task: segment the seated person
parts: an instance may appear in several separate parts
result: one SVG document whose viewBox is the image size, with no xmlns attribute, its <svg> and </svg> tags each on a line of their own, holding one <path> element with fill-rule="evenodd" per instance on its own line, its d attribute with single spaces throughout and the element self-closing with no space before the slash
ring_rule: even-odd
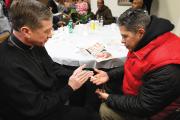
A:
<svg viewBox="0 0 180 120">
<path fill-rule="evenodd" d="M 94 19 L 94 15 L 91 11 L 91 9 L 89 3 L 83 0 L 78 0 L 76 4 L 76 9 L 77 13 L 76 16 L 73 16 L 72 17 L 73 20 L 73 17 L 76 17 L 77 21 L 76 19 L 76 22 L 84 23 L 86 23 L 90 20 L 88 19 Z"/>
<path fill-rule="evenodd" d="M 1 0 L 0 3 L 0 33 L 5 31 L 9 31 L 10 33 L 11 29 L 10 24 L 8 19 L 7 16 L 7 10 L 3 1 Z"/>
<path fill-rule="evenodd" d="M 100 113 L 102 120 L 176 120 L 171 118 L 175 118 L 179 115 L 180 118 L 180 75 L 180 53 L 179 55 L 180 48 L 179 46 L 180 42 L 180 38 L 176 35 L 171 32 L 174 28 L 174 25 L 168 20 L 154 16 L 149 17 L 148 13 L 143 10 L 139 9 L 131 9 L 133 8 L 127 10 L 120 16 L 118 21 L 122 38 L 122 42 L 126 47 L 129 51 L 128 55 L 123 68 L 115 68 L 107 72 L 100 70 L 95 69 L 97 74 L 90 80 L 97 85 L 105 84 L 103 85 L 106 86 L 105 90 L 98 89 L 96 92 L 99 96 L 104 102 L 101 106 Z M 108 89 L 111 84 L 116 82 L 116 88 L 119 89 L 119 92 L 114 90 Z"/>
<path fill-rule="evenodd" d="M 143 0 L 133 0 L 131 5 L 133 9 L 144 9 L 145 5 L 144 7 L 144 3 Z"/>
<path fill-rule="evenodd" d="M 130 0 L 131 3 L 132 1 L 132 8 L 137 9 L 143 9 L 147 10 L 150 15 L 150 10 L 152 2 L 152 0 Z"/>
<path fill-rule="evenodd" d="M 106 25 L 110 24 L 115 22 L 115 18 L 113 17 L 110 9 L 105 5 L 104 4 L 104 0 L 97 0 L 97 5 L 98 9 L 95 15 L 95 16 L 97 20 L 101 18 L 102 16 L 103 20 L 103 24 Z"/>
<path fill-rule="evenodd" d="M 78 1 L 72 0 L 65 0 L 64 4 L 65 6 L 65 13 L 70 14 L 71 13 L 71 9 L 75 10 L 76 6 L 76 2 Z"/>
<path fill-rule="evenodd" d="M 91 5 L 90 0 L 83 0 L 83 1 L 88 3 L 88 9 L 91 13 Z"/>
<path fill-rule="evenodd" d="M 0 46 L 0 92 L 1 96 L 0 103 L 0 115 L 6 120 L 99 120 L 98 114 L 96 117 L 93 113 L 82 107 L 74 107 L 69 105 L 68 102 L 69 98 L 81 87 L 85 84 L 89 77 L 93 75 L 93 71 L 84 70 L 85 65 L 81 66 L 74 71 L 56 63 L 51 59 L 46 50 L 44 46 L 46 42 L 52 35 L 52 13 L 47 6 L 42 3 L 35 0 L 19 0 L 15 3 L 12 3 L 10 10 L 10 18 L 12 21 L 13 31 L 11 35 L 8 40 L 2 42 Z"/>
<path fill-rule="evenodd" d="M 64 13 L 66 13 L 70 18 L 71 20 L 72 18 L 73 22 L 77 21 L 73 18 L 74 15 L 75 17 L 77 13 L 76 10 L 76 1 L 72 0 L 65 0 L 64 5 L 65 5 L 65 9 Z"/>
<path fill-rule="evenodd" d="M 69 16 L 64 13 L 65 9 L 64 2 L 63 0 L 48 0 L 48 5 L 47 5 L 51 10 L 53 14 L 53 25 L 54 29 L 58 29 L 57 28 L 62 26 L 67 25 L 67 23 L 70 18 Z"/>
<path fill-rule="evenodd" d="M 9 37 L 10 33 L 9 31 L 3 31 L 5 32 L 1 32 L 0 35 L 0 43 L 7 39 Z"/>
<path fill-rule="evenodd" d="M 53 14 L 60 13 L 62 13 L 64 10 L 64 5 L 62 4 L 64 4 L 63 0 L 48 0 L 48 7 L 50 7 Z"/>
</svg>

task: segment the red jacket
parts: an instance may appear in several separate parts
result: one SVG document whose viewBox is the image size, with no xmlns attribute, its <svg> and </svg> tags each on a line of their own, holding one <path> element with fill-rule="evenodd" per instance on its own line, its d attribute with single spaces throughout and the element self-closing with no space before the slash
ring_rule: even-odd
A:
<svg viewBox="0 0 180 120">
<path fill-rule="evenodd" d="M 9 9 L 12 1 L 10 0 L 5 0 L 5 4 L 7 9 Z"/>
<path fill-rule="evenodd" d="M 179 55 L 180 49 L 180 38 L 179 38 L 171 33 L 169 32 L 157 38 L 157 40 L 155 40 L 151 41 L 148 45 L 141 49 L 136 52 L 128 53 L 127 59 L 125 63 L 124 69 L 125 71 L 123 83 L 123 90 L 124 94 L 137 95 L 138 93 L 139 87 L 143 84 L 141 80 L 143 75 L 162 66 L 170 64 L 180 64 L 180 53 Z"/>
<path fill-rule="evenodd" d="M 163 35 L 152 41 L 146 46 L 140 50 L 136 52 L 128 53 L 127 59 L 125 63 L 124 71 L 125 71 L 123 83 L 123 91 L 125 95 L 131 95 L 135 96 L 138 95 L 139 89 L 143 83 L 141 80 L 142 80 L 143 75 L 151 71 L 166 65 L 171 64 L 180 64 L 180 53 L 179 55 L 180 47 L 180 38 L 179 38 L 171 33 L 169 32 Z M 150 118 L 153 120 L 160 120 L 164 118 L 179 106 L 180 108 L 180 104 L 178 103 L 178 99 L 172 103 L 159 113 Z"/>
</svg>

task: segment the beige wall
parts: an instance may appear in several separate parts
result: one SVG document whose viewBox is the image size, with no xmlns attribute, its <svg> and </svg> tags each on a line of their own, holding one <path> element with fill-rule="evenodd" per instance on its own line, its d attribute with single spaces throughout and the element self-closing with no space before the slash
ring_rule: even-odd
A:
<svg viewBox="0 0 180 120">
<path fill-rule="evenodd" d="M 180 36 L 180 0 L 154 0 L 152 6 L 151 13 L 158 16 L 169 19 L 175 26 L 175 29 L 172 31 L 179 36 Z"/>
<path fill-rule="evenodd" d="M 180 36 L 180 0 L 153 0 L 151 12 L 153 14 L 170 20 L 175 25 L 175 29 L 172 31 L 179 36 Z M 104 0 L 106 5 L 112 10 L 113 17 L 114 16 L 118 16 L 122 13 L 127 9 L 130 7 L 128 6 L 118 6 L 117 4 L 117 0 Z M 96 1 L 98 0 L 91 0 L 92 11 L 95 12 L 97 10 L 97 6 Z"/>
</svg>

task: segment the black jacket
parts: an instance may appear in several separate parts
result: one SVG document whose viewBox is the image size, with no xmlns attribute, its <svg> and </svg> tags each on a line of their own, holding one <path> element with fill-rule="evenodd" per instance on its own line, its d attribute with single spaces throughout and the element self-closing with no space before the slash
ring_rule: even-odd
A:
<svg viewBox="0 0 180 120">
<path fill-rule="evenodd" d="M 103 9 L 98 9 L 96 13 L 96 19 L 98 15 L 98 17 L 101 17 L 102 15 L 103 19 L 103 24 L 106 25 L 110 24 L 115 22 L 115 19 L 112 15 L 111 11 L 108 7 L 104 5 L 102 8 Z"/>
<path fill-rule="evenodd" d="M 154 115 L 161 111 L 164 108 L 174 101 L 179 97 L 180 97 L 180 65 L 176 65 L 170 64 L 149 72 L 149 73 L 143 75 L 143 84 L 141 87 L 137 96 L 125 96 L 121 93 L 118 95 L 112 94 L 111 93 L 106 102 L 108 106 L 114 109 L 125 113 L 130 116 L 144 117 L 146 118 Z M 146 33 L 142 39 L 138 44 L 136 47 L 135 51 L 136 51 L 147 45 L 147 44 L 158 36 L 162 35 L 166 32 L 170 31 L 175 27 L 167 20 L 166 20 L 152 16 L 151 18 L 151 22 L 147 29 Z M 113 70 L 108 72 L 109 77 L 111 78 L 109 84 L 112 84 L 114 80 L 115 82 L 119 81 L 119 83 L 122 83 L 122 80 L 117 80 L 121 78 L 122 78 L 122 73 L 123 71 L 122 69 L 120 70 L 116 68 L 116 69 Z"/>
<path fill-rule="evenodd" d="M 47 6 L 52 8 L 52 12 L 53 14 L 58 13 L 58 8 L 56 4 L 53 0 L 48 0 L 48 2 Z"/>
<path fill-rule="evenodd" d="M 31 48 L 25 45 L 18 40 L 12 35 L 12 39 L 20 48 L 17 47 L 8 40 L 4 41 L 0 46 L 0 96 L 1 94 L 0 101 L 0 114 L 4 116 L 6 119 L 10 120 L 14 119 L 15 120 L 55 120 L 55 113 L 60 115 L 63 108 L 64 104 L 69 98 L 73 92 L 72 88 L 67 85 L 68 80 L 68 76 L 72 74 L 73 70 L 66 69 L 66 68 L 53 62 L 47 53 L 44 47 L 35 47 Z"/>
</svg>

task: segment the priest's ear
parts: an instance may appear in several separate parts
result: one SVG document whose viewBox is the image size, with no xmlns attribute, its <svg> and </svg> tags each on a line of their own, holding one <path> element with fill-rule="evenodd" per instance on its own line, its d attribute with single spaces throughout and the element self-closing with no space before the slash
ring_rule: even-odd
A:
<svg viewBox="0 0 180 120">
<path fill-rule="evenodd" d="M 24 26 L 20 28 L 20 32 L 23 33 L 24 37 L 26 38 L 30 38 L 32 31 L 28 26 Z"/>
</svg>

